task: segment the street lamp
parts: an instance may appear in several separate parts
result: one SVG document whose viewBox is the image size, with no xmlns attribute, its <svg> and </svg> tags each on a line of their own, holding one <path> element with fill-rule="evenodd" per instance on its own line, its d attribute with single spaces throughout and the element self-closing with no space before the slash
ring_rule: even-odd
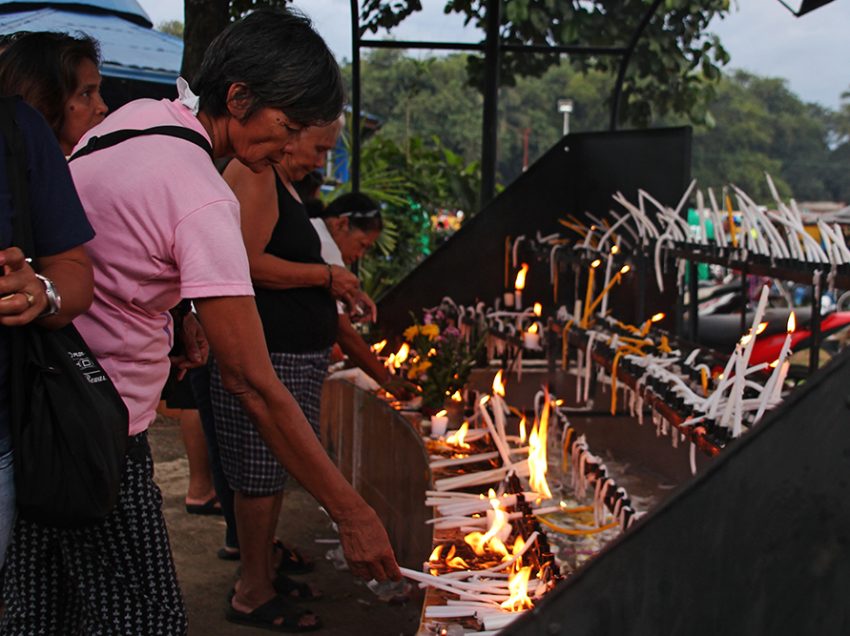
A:
<svg viewBox="0 0 850 636">
<path fill-rule="evenodd" d="M 569 99 L 559 99 L 557 102 L 558 108 L 558 112 L 563 114 L 563 135 L 566 136 L 569 132 L 569 118 L 573 108 L 573 100 Z"/>
</svg>

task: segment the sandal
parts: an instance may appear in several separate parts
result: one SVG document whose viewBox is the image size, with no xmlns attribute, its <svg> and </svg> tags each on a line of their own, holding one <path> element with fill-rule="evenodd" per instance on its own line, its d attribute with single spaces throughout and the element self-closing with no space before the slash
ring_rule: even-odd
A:
<svg viewBox="0 0 850 636">
<path fill-rule="evenodd" d="M 291 549 L 285 546 L 279 539 L 275 539 L 274 544 L 274 549 L 281 554 L 281 559 L 276 570 L 279 574 L 305 574 L 314 570 L 315 566 L 313 562 L 309 561 L 296 549 Z"/>
<path fill-rule="evenodd" d="M 231 561 L 237 561 L 241 559 L 241 554 L 239 548 L 233 548 L 226 546 L 224 546 L 217 551 L 217 557 L 222 560 Z"/>
<path fill-rule="evenodd" d="M 218 499 L 215 495 L 202 504 L 195 504 L 185 503 L 186 513 L 191 514 L 204 516 L 217 515 L 224 515 Z"/>
<path fill-rule="evenodd" d="M 266 603 L 249 612 L 241 612 L 229 604 L 225 615 L 228 622 L 266 629 L 277 632 L 305 632 L 316 631 L 322 627 L 322 623 L 314 613 L 302 609 L 288 599 L 280 596 L 275 596 Z M 316 622 L 312 624 L 304 624 L 300 621 L 306 617 L 316 617 Z M 279 623 L 275 622 L 279 619 L 283 620 Z"/>
<path fill-rule="evenodd" d="M 315 601 L 323 598 L 323 594 L 307 583 L 302 583 L 294 580 L 279 572 L 273 583 L 273 587 L 278 594 L 287 598 L 299 601 Z"/>
</svg>

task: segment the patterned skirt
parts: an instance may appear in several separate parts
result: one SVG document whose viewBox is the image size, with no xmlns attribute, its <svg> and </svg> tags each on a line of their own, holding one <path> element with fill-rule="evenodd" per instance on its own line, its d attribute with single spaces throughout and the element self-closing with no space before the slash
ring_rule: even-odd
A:
<svg viewBox="0 0 850 636">
<path fill-rule="evenodd" d="M 7 560 L 2 592 L 5 609 L 0 620 L 0 634 L 11 636 L 57 636 L 68 635 L 105 636 L 183 636 L 187 631 L 187 617 L 177 580 L 164 519 L 161 512 L 162 496 L 153 479 L 153 463 L 145 432 L 131 438 L 118 503 L 106 520 L 92 526 L 74 529 L 62 529 L 44 526 L 21 518 L 17 520 Z"/>
<path fill-rule="evenodd" d="M 283 490 L 287 475 L 284 468 L 273 455 L 247 416 L 238 399 L 224 390 L 218 364 L 211 363 L 211 381 L 210 385 L 216 430 L 223 470 L 232 489 L 248 496 L 271 496 Z M 320 351 L 296 354 L 286 353 L 269 353 L 272 363 L 278 377 L 298 403 L 318 437 L 320 430 L 320 407 L 322 386 L 327 373 L 330 348 Z"/>
</svg>

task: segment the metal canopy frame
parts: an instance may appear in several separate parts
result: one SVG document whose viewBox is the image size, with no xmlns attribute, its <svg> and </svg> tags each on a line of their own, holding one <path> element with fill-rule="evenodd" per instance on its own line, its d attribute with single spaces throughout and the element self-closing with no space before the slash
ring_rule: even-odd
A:
<svg viewBox="0 0 850 636">
<path fill-rule="evenodd" d="M 482 143 L 480 203 L 482 207 L 493 197 L 495 190 L 499 72 L 502 52 L 528 53 L 550 53 L 580 55 L 609 55 L 622 57 L 613 91 L 609 130 L 616 131 L 623 85 L 627 68 L 639 40 L 663 0 L 654 0 L 636 29 L 627 45 L 623 47 L 523 45 L 506 44 L 501 42 L 499 33 L 502 0 L 487 0 L 485 22 L 485 39 L 483 43 L 375 40 L 362 38 L 360 29 L 358 0 L 350 0 L 352 47 L 352 129 L 350 171 L 352 191 L 360 190 L 361 129 L 361 60 L 360 51 L 364 48 L 423 49 L 480 52 L 484 54 L 486 74 L 485 78 L 482 126 Z"/>
</svg>

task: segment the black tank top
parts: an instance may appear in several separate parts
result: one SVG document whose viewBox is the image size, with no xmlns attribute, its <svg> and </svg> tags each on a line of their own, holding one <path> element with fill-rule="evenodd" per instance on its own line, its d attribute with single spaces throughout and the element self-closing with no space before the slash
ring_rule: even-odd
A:
<svg viewBox="0 0 850 636">
<path fill-rule="evenodd" d="M 269 351 L 283 353 L 303 353 L 317 351 L 330 347 L 336 340 L 338 321 L 336 302 L 325 287 L 305 287 L 282 290 L 265 289 L 255 286 L 256 301 L 262 322 Z M 265 252 L 290 261 L 323 264 L 320 239 L 308 217 L 305 206 L 294 198 L 275 174 L 279 217 Z"/>
</svg>

